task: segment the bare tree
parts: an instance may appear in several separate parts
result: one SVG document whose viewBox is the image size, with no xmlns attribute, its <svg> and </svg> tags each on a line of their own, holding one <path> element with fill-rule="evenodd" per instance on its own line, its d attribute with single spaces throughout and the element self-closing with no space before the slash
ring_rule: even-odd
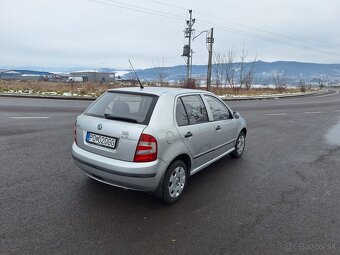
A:
<svg viewBox="0 0 340 255">
<path fill-rule="evenodd" d="M 242 89 L 243 85 L 247 88 L 245 89 L 250 89 L 250 88 L 253 83 L 254 77 L 254 73 L 255 65 L 257 60 L 257 56 L 255 56 L 253 60 L 248 60 L 248 53 L 245 49 L 245 45 L 243 44 L 240 55 L 239 70 L 239 87 Z"/>
<path fill-rule="evenodd" d="M 302 76 L 303 75 L 300 75 L 299 84 L 300 90 L 301 92 L 305 92 L 306 90 L 306 85 L 305 81 Z"/>
<path fill-rule="evenodd" d="M 224 53 L 219 52 L 214 54 L 214 63 L 215 63 L 213 68 L 215 76 L 217 86 L 223 84 L 228 85 L 235 90 L 243 87 L 244 85 L 248 90 L 253 83 L 254 77 L 254 73 L 257 57 L 250 61 L 246 50 L 244 44 L 239 55 L 237 51 L 233 48 Z"/>
<path fill-rule="evenodd" d="M 248 54 L 245 50 L 245 46 L 243 43 L 243 46 L 241 50 L 240 56 L 239 69 L 240 69 L 239 74 L 239 85 L 241 89 L 244 82 L 244 74 L 245 62 Z"/>
<path fill-rule="evenodd" d="M 244 76 L 242 82 L 247 90 L 249 90 L 253 84 L 254 80 L 254 74 L 255 66 L 257 59 L 257 57 L 255 57 L 253 61 L 250 61 L 246 63 L 246 67 L 243 71 Z"/>
<path fill-rule="evenodd" d="M 163 56 L 161 63 L 158 58 L 156 67 L 156 73 L 160 86 L 163 86 L 169 84 L 166 81 L 166 80 L 169 76 L 169 73 L 166 67 L 165 66 L 164 58 Z"/>
<path fill-rule="evenodd" d="M 282 72 L 273 72 L 272 74 L 272 78 L 273 84 L 274 84 L 276 89 L 280 92 L 284 91 L 286 88 L 288 81 L 286 76 L 286 72 L 284 71 Z"/>
<path fill-rule="evenodd" d="M 223 83 L 225 79 L 224 80 L 226 65 L 226 56 L 224 53 L 218 52 L 216 53 L 214 53 L 214 61 L 213 70 L 215 74 L 216 85 L 218 86 L 222 84 Z"/>
<path fill-rule="evenodd" d="M 235 89 L 236 81 L 236 64 L 235 62 L 237 54 L 236 53 L 235 49 L 230 49 L 227 53 L 227 61 L 225 71 L 225 75 L 226 83 L 232 87 L 234 89 Z"/>
<path fill-rule="evenodd" d="M 318 84 L 321 89 L 323 88 L 328 84 L 327 77 L 324 76 L 326 75 L 320 75 L 320 78 L 318 80 Z"/>
<path fill-rule="evenodd" d="M 254 78 L 254 68 L 256 61 L 255 59 L 254 61 L 250 63 L 250 68 L 247 72 L 246 76 L 244 77 L 243 82 L 245 86 L 246 89 L 249 90 L 253 84 Z"/>
</svg>

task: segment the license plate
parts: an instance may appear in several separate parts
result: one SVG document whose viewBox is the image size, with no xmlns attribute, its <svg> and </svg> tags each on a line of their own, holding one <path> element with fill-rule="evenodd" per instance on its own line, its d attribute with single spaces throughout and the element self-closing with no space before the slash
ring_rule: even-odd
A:
<svg viewBox="0 0 340 255">
<path fill-rule="evenodd" d="M 115 149 L 116 145 L 116 138 L 105 136 L 89 132 L 87 132 L 86 138 L 86 142 L 89 143 L 104 147 L 112 149 Z"/>
</svg>

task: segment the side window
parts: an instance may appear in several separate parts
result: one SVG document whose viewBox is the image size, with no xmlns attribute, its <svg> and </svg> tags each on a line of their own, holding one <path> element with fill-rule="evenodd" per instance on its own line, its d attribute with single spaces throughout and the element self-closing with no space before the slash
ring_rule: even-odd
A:
<svg viewBox="0 0 340 255">
<path fill-rule="evenodd" d="M 205 96 L 205 97 L 212 112 L 214 121 L 229 119 L 231 118 L 229 109 L 220 101 L 217 99 L 211 96 Z"/>
<path fill-rule="evenodd" d="M 176 119 L 178 126 L 184 126 L 189 124 L 189 121 L 185 110 L 181 99 L 179 98 L 178 97 L 176 104 Z"/>
<path fill-rule="evenodd" d="M 208 116 L 206 108 L 200 95 L 193 95 L 189 96 L 185 96 L 181 97 L 183 103 L 189 120 L 189 124 L 196 124 L 201 123 L 208 122 Z"/>
</svg>

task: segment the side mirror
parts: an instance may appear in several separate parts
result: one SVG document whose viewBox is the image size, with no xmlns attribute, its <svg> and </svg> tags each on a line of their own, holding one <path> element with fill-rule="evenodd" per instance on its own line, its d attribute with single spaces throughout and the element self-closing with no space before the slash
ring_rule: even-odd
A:
<svg viewBox="0 0 340 255">
<path fill-rule="evenodd" d="M 238 119 L 240 118 L 240 114 L 237 112 L 233 112 L 233 118 Z"/>
</svg>

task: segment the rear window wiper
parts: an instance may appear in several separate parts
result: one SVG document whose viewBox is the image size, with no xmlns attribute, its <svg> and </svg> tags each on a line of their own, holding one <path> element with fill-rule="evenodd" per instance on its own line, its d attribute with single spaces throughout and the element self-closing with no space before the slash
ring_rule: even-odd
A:
<svg viewBox="0 0 340 255">
<path fill-rule="evenodd" d="M 104 114 L 105 118 L 115 120 L 119 120 L 128 122 L 137 123 L 138 123 L 136 119 L 128 118 L 126 117 L 114 116 L 106 113 Z"/>
</svg>

